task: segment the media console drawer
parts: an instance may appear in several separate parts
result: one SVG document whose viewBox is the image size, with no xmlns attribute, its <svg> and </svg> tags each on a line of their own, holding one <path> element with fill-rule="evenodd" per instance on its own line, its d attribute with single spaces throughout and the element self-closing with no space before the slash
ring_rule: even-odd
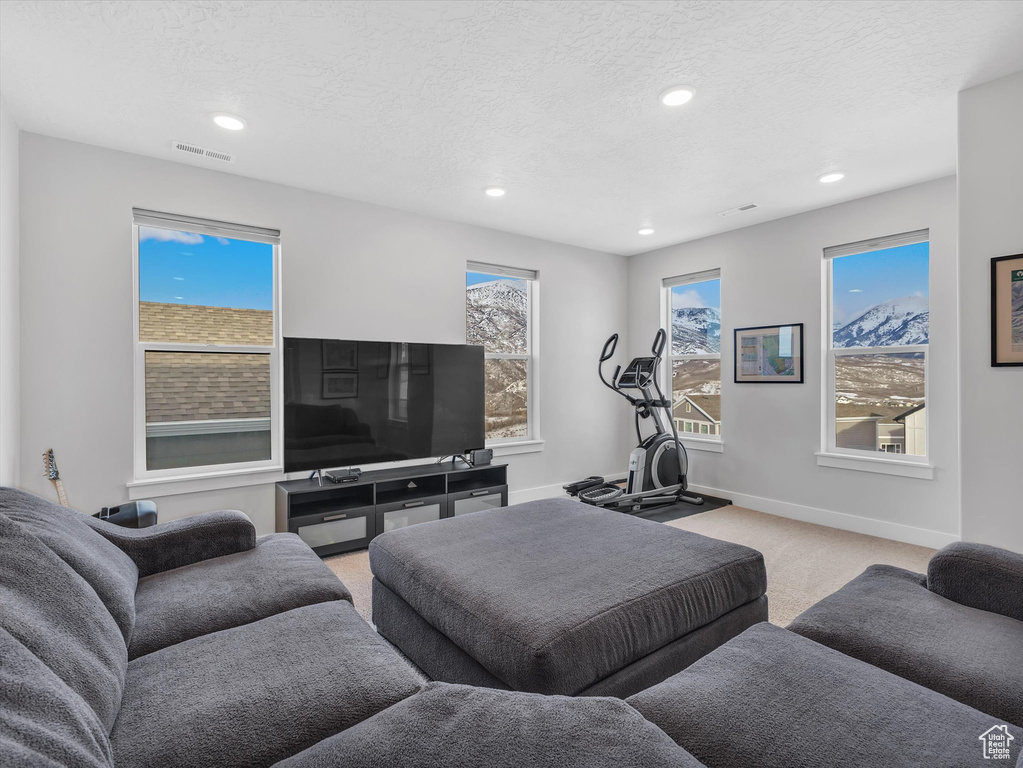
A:
<svg viewBox="0 0 1023 768">
<path fill-rule="evenodd" d="M 351 509 L 318 515 L 292 518 L 289 523 L 289 530 L 297 535 L 319 554 L 332 554 L 366 546 L 375 534 L 374 506 L 360 509 Z"/>
<path fill-rule="evenodd" d="M 377 527 L 378 533 L 383 533 L 410 525 L 438 520 L 443 518 L 447 495 L 438 495 L 420 499 L 416 499 L 405 502 L 397 502 L 376 506 Z"/>
<path fill-rule="evenodd" d="M 463 491 L 456 494 L 449 494 L 448 498 L 449 510 L 449 516 L 457 516 L 507 506 L 507 485 L 497 487 Z"/>
</svg>

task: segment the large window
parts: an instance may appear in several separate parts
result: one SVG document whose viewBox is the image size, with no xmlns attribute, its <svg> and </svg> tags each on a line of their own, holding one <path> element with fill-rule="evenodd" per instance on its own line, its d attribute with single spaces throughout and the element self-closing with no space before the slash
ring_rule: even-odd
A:
<svg viewBox="0 0 1023 768">
<path fill-rule="evenodd" d="M 139 210 L 133 211 L 136 275 L 135 479 L 149 479 L 246 468 L 277 466 L 278 378 L 277 272 L 279 232 Z"/>
<path fill-rule="evenodd" d="M 899 459 L 927 457 L 926 375 L 929 334 L 929 251 L 928 232 L 924 230 L 826 249 L 829 321 L 825 331 L 828 354 L 825 398 L 827 433 L 826 451 L 854 454 L 897 455 Z"/>
<path fill-rule="evenodd" d="M 712 271 L 665 279 L 666 328 L 670 341 L 670 385 L 675 423 L 680 435 L 720 440 L 722 432 L 721 403 L 721 292 L 720 271 Z"/>
<path fill-rule="evenodd" d="M 466 276 L 466 339 L 468 344 L 483 345 L 485 350 L 486 433 L 488 443 L 517 441 L 535 439 L 537 435 L 536 412 L 536 369 L 534 329 L 535 304 L 537 299 L 537 274 L 533 271 L 470 262 Z"/>
</svg>

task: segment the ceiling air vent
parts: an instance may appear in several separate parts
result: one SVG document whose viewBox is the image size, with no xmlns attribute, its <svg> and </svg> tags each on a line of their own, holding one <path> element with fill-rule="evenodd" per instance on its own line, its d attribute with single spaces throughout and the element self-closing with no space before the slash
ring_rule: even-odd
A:
<svg viewBox="0 0 1023 768">
<path fill-rule="evenodd" d="M 754 203 L 751 203 L 730 209 L 717 213 L 718 216 L 723 217 L 727 217 L 752 210 L 758 208 L 758 205 Z"/>
<path fill-rule="evenodd" d="M 173 148 L 178 151 L 186 153 L 196 157 L 203 157 L 225 162 L 231 163 L 235 162 L 236 157 L 228 153 L 222 152 L 201 147 L 187 142 L 175 141 L 173 144 Z"/>
</svg>

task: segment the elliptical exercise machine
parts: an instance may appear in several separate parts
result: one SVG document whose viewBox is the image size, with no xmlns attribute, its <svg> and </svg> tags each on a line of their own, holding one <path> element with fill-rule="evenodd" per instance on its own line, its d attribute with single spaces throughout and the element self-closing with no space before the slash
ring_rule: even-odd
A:
<svg viewBox="0 0 1023 768">
<path fill-rule="evenodd" d="M 598 366 L 598 373 L 603 384 L 625 398 L 635 409 L 635 422 L 639 444 L 630 454 L 628 478 L 608 482 L 602 477 L 595 476 L 564 486 L 565 491 L 587 503 L 631 514 L 637 514 L 657 507 L 683 502 L 699 505 L 705 503 L 702 497 L 687 493 L 688 456 L 678 437 L 670 402 L 664 395 L 658 382 L 658 370 L 667 338 L 664 329 L 659 329 L 652 345 L 652 356 L 635 358 L 623 370 L 617 365 L 609 383 L 603 372 L 603 365 L 614 356 L 619 336 L 615 333 L 605 342 Z M 644 438 L 640 419 L 653 419 L 654 433 Z M 632 396 L 626 390 L 638 391 L 640 396 Z"/>
</svg>

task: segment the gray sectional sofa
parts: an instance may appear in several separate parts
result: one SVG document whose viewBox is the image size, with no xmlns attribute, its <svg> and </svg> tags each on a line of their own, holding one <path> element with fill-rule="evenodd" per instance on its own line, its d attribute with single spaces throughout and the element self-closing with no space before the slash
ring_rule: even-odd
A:
<svg viewBox="0 0 1023 768">
<path fill-rule="evenodd" d="M 1023 727 L 1023 556 L 993 547 L 959 542 L 944 548 L 931 559 L 926 575 L 886 565 L 872 565 L 861 575 L 796 618 L 787 629 L 945 695 L 996 718 Z"/>
<path fill-rule="evenodd" d="M 919 618 L 901 592 L 850 585 L 799 618 L 795 632 L 759 622 L 670 678 L 628 698 L 566 697 L 426 681 L 354 611 L 348 591 L 296 536 L 281 533 L 259 538 L 241 512 L 210 513 L 141 530 L 120 529 L 12 489 L 0 489 L 0 765 L 97 767 L 278 766 L 285 768 L 451 767 L 656 768 L 948 767 L 1015 765 L 1023 743 L 1010 676 L 1003 687 L 985 664 L 963 664 L 940 654 L 942 614 L 956 644 L 983 638 L 988 661 L 1000 662 L 1020 652 L 1018 629 L 994 617 L 1023 625 L 1016 611 L 1023 586 L 1023 556 L 959 545 L 937 555 L 923 589 L 938 598 Z M 903 626 L 888 625 L 887 650 L 871 659 L 853 658 L 863 638 L 837 650 L 840 638 L 862 625 L 871 600 L 902 607 Z M 913 683 L 913 668 L 885 669 L 885 659 L 927 655 L 927 633 L 934 664 Z M 981 735 L 1001 736 L 1009 746 L 1009 758 L 994 761 L 983 756 Z M 940 664 L 962 684 L 945 688 L 933 677 Z M 858 616 L 841 632 L 830 618 L 844 610 Z M 805 635 L 823 626 L 820 642 Z"/>
<path fill-rule="evenodd" d="M 423 679 L 390 648 L 355 611 L 347 589 L 296 535 L 278 534 L 256 539 L 252 524 L 241 512 L 217 512 L 137 530 L 122 529 L 12 489 L 0 489 L 0 761 L 3 766 L 267 766 L 297 753 L 419 691 Z"/>
</svg>

